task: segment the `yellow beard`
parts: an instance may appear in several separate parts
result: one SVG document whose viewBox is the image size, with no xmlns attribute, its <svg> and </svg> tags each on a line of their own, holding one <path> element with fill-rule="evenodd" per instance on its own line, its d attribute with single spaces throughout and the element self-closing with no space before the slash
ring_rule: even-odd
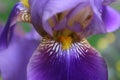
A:
<svg viewBox="0 0 120 80">
<path fill-rule="evenodd" d="M 72 42 L 72 38 L 68 36 L 61 36 L 60 35 L 59 40 L 62 44 L 62 49 L 65 50 L 69 49 L 71 46 Z"/>
<path fill-rule="evenodd" d="M 23 4 L 25 6 L 28 8 L 29 8 L 29 5 L 28 0 L 20 0 Z"/>
</svg>

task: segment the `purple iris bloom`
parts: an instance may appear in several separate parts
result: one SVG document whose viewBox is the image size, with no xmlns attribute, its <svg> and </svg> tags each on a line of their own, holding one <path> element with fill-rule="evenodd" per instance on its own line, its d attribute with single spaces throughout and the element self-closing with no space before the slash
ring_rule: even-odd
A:
<svg viewBox="0 0 120 80">
<path fill-rule="evenodd" d="M 1 52 L 0 57 L 2 56 L 2 58 L 0 58 L 0 69 L 2 77 L 5 80 L 108 80 L 108 75 L 107 66 L 104 60 L 101 56 L 98 51 L 97 51 L 87 42 L 86 38 L 92 35 L 97 34 L 101 34 L 109 32 L 112 32 L 118 29 L 120 25 L 119 20 L 120 22 L 120 14 L 115 10 L 109 6 L 108 5 L 112 3 L 114 0 L 63 0 L 21 0 L 23 1 L 19 2 L 15 5 L 5 26 L 1 33 L 0 40 L 0 50 L 1 48 L 0 54 Z M 31 41 L 31 40 L 35 40 L 33 36 L 31 36 L 30 43 L 26 38 L 24 41 L 20 41 L 24 39 L 25 38 L 20 38 L 14 37 L 15 34 L 13 30 L 17 22 L 28 22 L 32 24 L 41 37 L 36 37 L 41 39 L 40 40 L 40 45 L 39 42 Z M 8 69 L 7 66 L 11 66 Z M 37 45 L 39 47 L 36 49 Z M 35 33 L 32 34 L 35 35 Z"/>
</svg>

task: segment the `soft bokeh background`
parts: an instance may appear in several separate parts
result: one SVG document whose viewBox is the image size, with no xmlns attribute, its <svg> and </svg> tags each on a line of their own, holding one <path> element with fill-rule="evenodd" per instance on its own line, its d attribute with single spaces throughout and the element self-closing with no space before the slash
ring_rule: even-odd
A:
<svg viewBox="0 0 120 80">
<path fill-rule="evenodd" d="M 105 59 L 108 65 L 109 69 L 109 80 L 120 80 L 120 30 L 115 31 L 117 32 L 111 33 L 110 33 L 102 35 L 96 35 L 89 38 L 88 39 L 91 45 L 93 45 L 100 53 L 101 51 L 101 54 Z M 12 8 L 17 1 L 20 1 L 18 0 L 0 0 L 0 23 L 5 24 L 6 21 Z M 114 3 L 110 6 L 112 6 L 118 10 L 119 10 L 120 13 L 120 0 L 116 0 L 118 1 Z M 29 29 L 28 25 L 24 23 L 25 24 L 22 24 L 25 30 L 28 31 Z"/>
</svg>

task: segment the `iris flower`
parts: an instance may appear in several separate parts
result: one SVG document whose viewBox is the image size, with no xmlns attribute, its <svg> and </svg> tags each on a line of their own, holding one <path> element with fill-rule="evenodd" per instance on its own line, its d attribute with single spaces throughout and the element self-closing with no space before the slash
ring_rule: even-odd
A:
<svg viewBox="0 0 120 80">
<path fill-rule="evenodd" d="M 0 40 L 0 47 L 1 51 L 5 51 L 7 49 L 9 50 L 5 52 L 0 53 L 7 56 L 5 60 L 10 58 L 11 55 L 14 60 L 16 60 L 14 64 L 12 66 L 16 68 L 12 68 L 10 69 L 4 68 L 8 66 L 12 67 L 10 64 L 6 64 L 3 68 L 1 65 L 4 65 L 4 60 L 2 61 L 1 62 L 0 68 L 3 80 L 10 80 L 9 77 L 12 80 L 108 80 L 108 72 L 106 63 L 102 57 L 101 57 L 100 53 L 91 46 L 86 39 L 88 37 L 92 35 L 99 34 L 103 34 L 108 32 L 112 32 L 118 29 L 120 25 L 120 14 L 114 9 L 109 6 L 114 0 L 21 0 L 21 2 L 18 2 L 14 7 L 11 13 L 7 23 L 1 33 Z M 31 44 L 35 41 L 30 42 L 26 42 L 26 43 L 28 47 L 21 46 L 15 42 L 17 42 L 16 38 L 14 38 L 14 30 L 13 32 L 14 26 L 19 22 L 27 22 L 31 23 L 41 37 L 39 46 L 38 46 L 36 50 Z M 22 55 L 19 56 L 25 58 L 24 53 L 25 54 L 31 54 L 32 56 L 28 58 L 26 63 L 19 58 L 18 59 L 13 55 L 18 54 L 18 53 Z M 15 78 L 17 74 L 19 75 L 23 74 L 18 72 L 18 71 L 22 69 L 21 65 L 22 66 L 25 64 L 23 72 L 24 72 L 24 78 L 21 76 L 23 78 Z M 17 53 L 15 48 L 12 44 L 12 41 L 20 50 Z M 14 53 L 10 55 L 9 51 L 13 51 Z M 7 74 L 6 71 L 9 71 L 9 69 L 11 73 Z M 22 61 L 21 63 L 16 61 Z M 19 67 L 15 65 L 19 64 Z M 24 44 L 24 42 L 19 44 Z M 30 47 L 30 49 L 26 48 Z M 18 73 L 15 75 L 13 74 Z M 14 71 L 14 73 L 11 72 Z"/>
</svg>

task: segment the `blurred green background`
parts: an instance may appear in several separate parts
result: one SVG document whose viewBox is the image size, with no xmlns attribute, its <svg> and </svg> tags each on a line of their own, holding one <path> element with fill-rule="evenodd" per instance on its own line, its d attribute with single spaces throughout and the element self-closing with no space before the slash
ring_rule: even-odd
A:
<svg viewBox="0 0 120 80">
<path fill-rule="evenodd" d="M 110 33 L 102 35 L 95 35 L 89 38 L 88 39 L 91 45 L 95 47 L 101 54 L 105 59 L 108 65 L 109 73 L 109 80 L 120 80 L 120 39 L 119 41 L 120 37 L 120 30 L 115 31 L 117 32 L 111 33 Z M 0 23 L 5 24 L 5 22 L 6 22 L 10 12 L 15 3 L 19 1 L 20 0 L 0 0 Z M 120 13 L 120 0 L 117 0 L 117 2 L 115 2 L 110 6 L 112 6 L 118 10 L 119 10 Z M 28 25 L 24 24 L 22 25 L 26 28 L 23 29 L 29 30 L 29 27 L 25 27 Z"/>
</svg>

